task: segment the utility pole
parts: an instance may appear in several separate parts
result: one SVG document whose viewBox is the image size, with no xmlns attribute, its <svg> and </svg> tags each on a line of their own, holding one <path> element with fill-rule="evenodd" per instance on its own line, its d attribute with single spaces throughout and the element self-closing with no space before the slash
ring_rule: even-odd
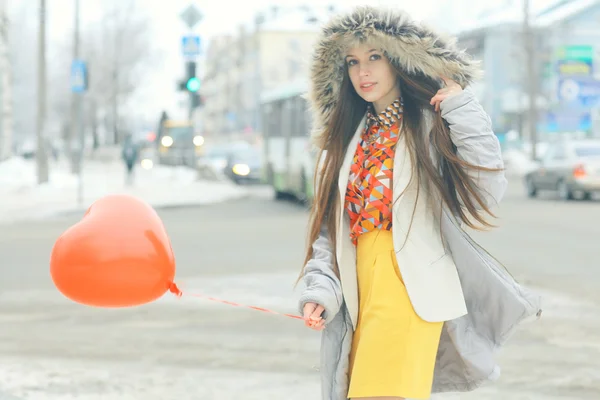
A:
<svg viewBox="0 0 600 400">
<path fill-rule="evenodd" d="M 121 52 L 121 46 L 122 34 L 121 29 L 123 29 L 118 23 L 119 19 L 119 15 L 118 11 L 119 3 L 115 3 L 115 7 L 113 11 L 114 30 L 113 47 L 112 74 L 112 95 L 113 133 L 113 141 L 115 145 L 119 144 L 121 140 L 121 136 L 119 131 L 120 127 L 119 112 L 119 79 L 120 81 L 119 72 L 119 64 Z"/>
<path fill-rule="evenodd" d="M 45 118 L 46 120 L 46 56 L 45 51 L 46 31 L 46 4 L 45 0 L 39 0 L 39 25 L 38 48 L 38 71 L 37 116 L 36 130 L 37 138 L 36 158 L 37 164 L 37 180 L 38 184 L 46 183 L 49 179 L 48 162 L 46 151 Z"/>
<path fill-rule="evenodd" d="M 7 0 L 0 0 L 0 95 L 0 161 L 10 158 L 13 153 L 12 149 L 13 139 L 12 100 L 11 71 L 12 69 L 9 56 L 9 41 L 8 39 L 9 23 L 7 15 Z"/>
<path fill-rule="evenodd" d="M 117 49 L 119 45 L 117 39 L 115 39 L 114 46 L 115 50 L 112 68 L 112 107 L 113 121 L 112 119 L 113 127 L 113 144 L 117 145 L 120 141 L 119 126 L 119 109 L 118 105 L 119 85 L 118 63 L 117 54 Z M 114 36 L 118 37 L 117 32 Z"/>
<path fill-rule="evenodd" d="M 535 34 L 530 22 L 530 0 L 523 0 L 523 36 L 527 73 L 527 88 L 529 104 L 527 118 L 532 149 L 531 156 L 533 160 L 537 159 L 537 119 L 538 114 L 537 109 L 538 81 L 537 70 L 536 65 L 537 59 Z"/>
<path fill-rule="evenodd" d="M 78 181 L 78 204 L 83 204 L 83 163 L 85 148 L 85 138 L 83 126 L 83 91 L 77 91 L 74 93 L 75 107 L 75 128 L 76 126 L 75 132 L 79 140 L 77 165 Z M 75 4 L 74 23 L 75 27 L 74 32 L 74 60 L 80 60 L 80 0 L 74 0 Z"/>
</svg>

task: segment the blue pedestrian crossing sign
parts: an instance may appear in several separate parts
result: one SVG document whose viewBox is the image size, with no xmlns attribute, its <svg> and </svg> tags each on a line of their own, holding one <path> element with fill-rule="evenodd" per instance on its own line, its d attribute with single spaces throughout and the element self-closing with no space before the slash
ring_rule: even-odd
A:
<svg viewBox="0 0 600 400">
<path fill-rule="evenodd" d="M 88 87 L 88 75 L 87 66 L 85 62 L 81 60 L 73 60 L 71 67 L 71 88 L 72 92 L 77 93 L 81 93 L 86 91 Z"/>
<path fill-rule="evenodd" d="M 182 37 L 182 53 L 184 57 L 193 58 L 199 56 L 201 53 L 201 40 L 200 36 L 196 35 L 186 36 Z"/>
</svg>

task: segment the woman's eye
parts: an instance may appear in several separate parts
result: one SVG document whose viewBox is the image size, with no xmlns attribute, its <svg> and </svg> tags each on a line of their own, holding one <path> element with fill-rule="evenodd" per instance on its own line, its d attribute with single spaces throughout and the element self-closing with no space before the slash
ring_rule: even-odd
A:
<svg viewBox="0 0 600 400">
<path fill-rule="evenodd" d="M 358 62 L 355 60 L 348 60 L 347 62 L 348 66 L 351 66 L 356 64 Z"/>
<path fill-rule="evenodd" d="M 381 59 L 381 55 L 377 54 L 373 54 L 372 56 L 371 54 L 370 60 L 373 61 L 379 60 Z"/>
</svg>

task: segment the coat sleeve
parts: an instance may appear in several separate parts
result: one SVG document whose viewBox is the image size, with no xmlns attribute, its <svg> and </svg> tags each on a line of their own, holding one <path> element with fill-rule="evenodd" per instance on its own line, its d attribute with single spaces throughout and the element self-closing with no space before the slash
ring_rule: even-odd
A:
<svg viewBox="0 0 600 400">
<path fill-rule="evenodd" d="M 334 270 L 335 255 L 327 228 L 323 225 L 317 238 L 312 245 L 313 254 L 311 258 L 304 267 L 302 279 L 304 287 L 299 300 L 299 309 L 301 316 L 305 304 L 309 302 L 314 302 L 324 307 L 323 317 L 327 323 L 333 319 L 340 309 L 343 297 L 340 280 Z"/>
<path fill-rule="evenodd" d="M 340 309 L 342 302 L 342 293 L 340 280 L 335 273 L 333 267 L 335 257 L 326 228 L 322 228 L 318 238 L 312 243 L 313 253 L 312 258 L 308 261 L 304 268 L 302 280 L 305 286 L 299 300 L 299 310 L 302 315 L 305 303 L 313 302 L 323 306 L 325 310 L 322 316 L 328 323 L 333 319 Z"/>
<path fill-rule="evenodd" d="M 504 166 L 499 140 L 492 131 L 490 118 L 478 101 L 472 91 L 467 88 L 460 93 L 443 100 L 440 105 L 442 118 L 449 124 L 451 140 L 457 148 L 457 154 L 463 160 L 471 164 L 491 168 L 502 168 L 500 172 L 472 171 L 468 172 L 474 177 L 478 192 L 488 207 L 492 207 L 498 204 L 503 197 L 507 186 L 507 181 L 503 170 Z"/>
</svg>

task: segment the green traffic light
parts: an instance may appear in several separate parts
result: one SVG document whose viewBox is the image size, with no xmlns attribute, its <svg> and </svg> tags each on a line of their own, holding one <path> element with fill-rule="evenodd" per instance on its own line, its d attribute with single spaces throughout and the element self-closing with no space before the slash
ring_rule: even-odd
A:
<svg viewBox="0 0 600 400">
<path fill-rule="evenodd" d="M 188 91 L 194 92 L 198 91 L 200 87 L 200 81 L 198 78 L 194 77 L 195 78 L 190 78 L 187 82 L 186 87 Z"/>
</svg>

